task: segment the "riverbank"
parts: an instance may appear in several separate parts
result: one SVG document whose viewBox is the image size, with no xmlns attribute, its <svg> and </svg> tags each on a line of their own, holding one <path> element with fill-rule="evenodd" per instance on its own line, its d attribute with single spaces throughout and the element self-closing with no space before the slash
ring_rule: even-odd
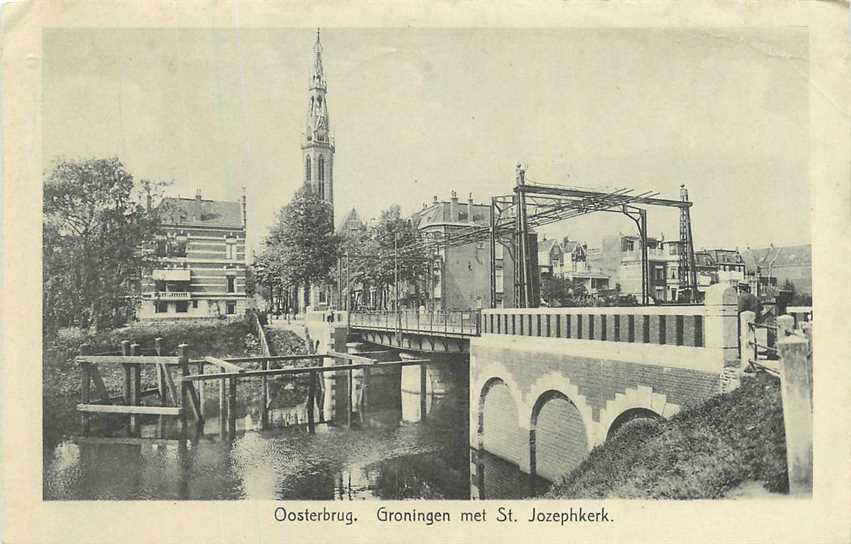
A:
<svg viewBox="0 0 851 544">
<path fill-rule="evenodd" d="M 96 334 L 86 334 L 76 329 L 63 329 L 54 336 L 44 338 L 43 367 L 43 418 L 44 448 L 50 448 L 77 431 L 76 406 L 80 397 L 80 384 L 79 369 L 73 358 L 80 353 L 80 345 L 88 344 L 93 354 L 119 351 L 123 340 L 138 344 L 142 355 L 153 355 L 154 339 L 160 337 L 162 355 L 175 355 L 179 344 L 188 344 L 191 359 L 209 356 L 222 358 L 261 355 L 256 329 L 250 320 L 228 322 L 207 320 L 163 321 L 137 323 L 130 326 Z M 277 332 L 269 337 L 274 349 L 280 354 L 304 353 L 303 343 L 293 334 Z M 105 366 L 100 370 L 107 389 L 111 394 L 120 395 L 123 385 L 123 373 L 120 367 L 111 368 Z M 155 379 L 152 369 L 146 369 L 142 376 L 143 388 L 153 387 Z"/>
<path fill-rule="evenodd" d="M 669 420 L 660 422 L 644 421 L 630 425 L 606 443 L 594 449 L 588 458 L 561 482 L 554 485 L 546 498 L 714 499 L 737 496 L 743 486 L 760 487 L 771 493 L 788 493 L 784 424 L 779 380 L 763 373 L 751 376 L 746 376 L 740 388 L 733 392 L 715 397 L 700 406 L 684 410 Z"/>
</svg>

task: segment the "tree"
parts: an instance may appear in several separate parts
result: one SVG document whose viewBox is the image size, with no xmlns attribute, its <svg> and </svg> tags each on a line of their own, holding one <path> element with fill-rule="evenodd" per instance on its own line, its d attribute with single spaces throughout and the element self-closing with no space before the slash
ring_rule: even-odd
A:
<svg viewBox="0 0 851 544">
<path fill-rule="evenodd" d="M 278 212 L 277 218 L 267 237 L 264 251 L 258 259 L 264 272 L 257 277 L 263 285 L 291 288 L 302 284 L 308 292 L 311 284 L 328 283 L 330 272 L 337 259 L 339 241 L 333 230 L 332 218 L 333 212 L 332 205 L 311 191 L 302 189 L 293 196 L 291 201 Z"/>
<path fill-rule="evenodd" d="M 65 326 L 107 328 L 121 324 L 135 307 L 141 294 L 139 288 L 140 274 L 152 268 L 158 262 L 152 251 L 145 250 L 153 243 L 158 230 L 156 215 L 142 205 L 142 194 L 134 191 L 134 178 L 117 158 L 70 160 L 57 163 L 44 183 L 43 274 L 43 313 L 46 332 Z M 142 182 L 147 198 L 151 198 L 152 183 Z"/>
</svg>

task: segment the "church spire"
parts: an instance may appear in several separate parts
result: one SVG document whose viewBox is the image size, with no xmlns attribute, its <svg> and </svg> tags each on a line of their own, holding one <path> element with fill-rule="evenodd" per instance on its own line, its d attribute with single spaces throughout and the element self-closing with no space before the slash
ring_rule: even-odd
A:
<svg viewBox="0 0 851 544">
<path fill-rule="evenodd" d="M 316 40 L 313 47 L 313 68 L 310 82 L 306 123 L 303 143 L 301 147 L 304 161 L 304 180 L 307 187 L 314 191 L 323 199 L 333 203 L 333 186 L 334 178 L 333 174 L 334 144 L 330 131 L 330 120 L 326 100 L 327 87 L 322 60 L 322 45 L 318 28 L 316 34 Z"/>
<path fill-rule="evenodd" d="M 317 27 L 316 34 L 316 40 L 313 48 L 314 52 L 314 72 L 312 78 L 310 90 L 318 89 L 327 90 L 323 69 L 321 53 L 322 53 L 322 45 L 320 39 L 320 29 Z"/>
</svg>

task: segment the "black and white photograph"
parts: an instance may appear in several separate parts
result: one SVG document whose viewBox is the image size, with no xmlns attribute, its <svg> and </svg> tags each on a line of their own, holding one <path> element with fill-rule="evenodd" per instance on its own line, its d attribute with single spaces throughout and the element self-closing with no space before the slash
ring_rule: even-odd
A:
<svg viewBox="0 0 851 544">
<path fill-rule="evenodd" d="M 228 24 L 142 25 L 127 22 L 44 26 L 39 36 L 38 146 L 39 256 L 25 274 L 40 292 L 22 318 L 40 329 L 40 342 L 15 348 L 40 375 L 41 389 L 25 392 L 41 416 L 16 416 L 16 423 L 40 428 L 41 447 L 25 446 L 40 473 L 42 504 L 132 508 L 166 501 L 170 508 L 222 500 L 218 516 L 232 504 L 269 501 L 264 520 L 282 527 L 317 520 L 310 532 L 364 522 L 344 504 L 381 501 L 369 523 L 432 526 L 452 504 L 510 525 L 587 521 L 611 526 L 640 513 L 613 512 L 609 504 L 735 504 L 740 515 L 769 504 L 812 504 L 831 457 L 814 447 L 814 430 L 848 413 L 818 414 L 822 382 L 839 362 L 827 343 L 814 350 L 814 327 L 836 327 L 837 308 L 815 262 L 819 197 L 813 176 L 820 101 L 847 122 L 849 109 L 811 76 L 820 67 L 806 24 L 684 26 L 349 24 L 316 15 L 242 25 L 256 4 L 235 4 Z M 156 525 L 154 518 L 134 517 L 126 525 Z M 836 230 L 847 232 L 847 218 L 835 218 Z M 16 257 L 8 235 L 3 256 Z M 847 266 L 847 245 L 836 258 Z"/>
</svg>

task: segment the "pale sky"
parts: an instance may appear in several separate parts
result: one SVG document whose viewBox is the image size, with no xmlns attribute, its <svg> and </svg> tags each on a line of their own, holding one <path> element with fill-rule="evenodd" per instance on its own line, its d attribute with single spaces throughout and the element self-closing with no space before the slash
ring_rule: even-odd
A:
<svg viewBox="0 0 851 544">
<path fill-rule="evenodd" d="M 808 150 L 808 49 L 805 29 L 781 31 L 610 29 L 507 30 L 473 29 L 330 29 L 322 30 L 331 127 L 335 137 L 335 205 L 338 216 L 354 206 L 367 218 L 396 203 L 410 213 L 436 195 L 445 200 L 454 188 L 463 201 L 471 191 L 476 202 L 511 192 L 516 162 L 528 165 L 528 180 L 596 189 L 624 187 L 658 191 L 662 197 L 677 198 L 679 184 L 685 183 L 695 204 L 691 219 L 697 248 L 800 244 L 810 242 Z M 169 195 L 193 196 L 197 187 L 207 199 L 237 200 L 244 185 L 248 196 L 250 245 L 262 239 L 276 212 L 302 183 L 301 143 L 315 31 L 307 29 L 183 30 L 47 30 L 44 35 L 43 122 L 45 170 L 56 157 L 119 157 L 136 178 L 175 180 Z M 603 234 L 634 231 L 633 223 L 612 213 L 561 223 L 545 231 L 597 244 Z M 672 210 L 651 208 L 647 219 L 650 233 L 678 236 L 677 213 Z"/>
</svg>

